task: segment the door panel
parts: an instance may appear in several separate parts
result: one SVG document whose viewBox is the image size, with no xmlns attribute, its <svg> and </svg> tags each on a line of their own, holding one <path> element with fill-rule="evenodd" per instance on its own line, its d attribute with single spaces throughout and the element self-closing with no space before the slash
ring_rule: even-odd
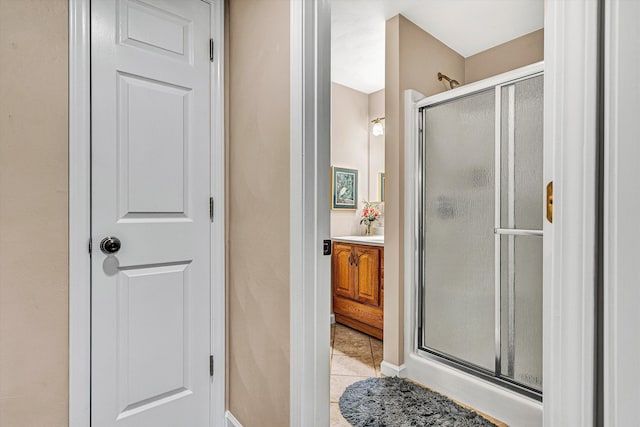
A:
<svg viewBox="0 0 640 427">
<path fill-rule="evenodd" d="M 189 376 L 189 324 L 185 320 L 190 318 L 188 264 L 180 264 L 175 266 L 163 266 L 120 271 L 118 279 L 118 318 L 119 322 L 118 345 L 121 350 L 118 354 L 118 365 L 124 368 L 119 371 L 119 397 L 125 412 L 138 408 L 146 402 L 152 403 L 158 395 L 164 399 L 177 398 L 183 393 L 190 391 Z M 149 304 L 148 297 L 152 295 L 154 299 L 154 305 Z"/>
<path fill-rule="evenodd" d="M 333 251 L 333 267 L 335 294 L 352 299 L 355 297 L 355 290 L 353 282 L 353 276 L 354 274 L 352 264 L 352 248 L 350 245 L 346 245 L 335 243 Z"/>
<path fill-rule="evenodd" d="M 185 174 L 188 170 L 188 140 L 189 106 L 191 102 L 191 90 L 166 83 L 118 73 L 118 120 L 120 124 L 118 166 L 120 185 L 120 195 L 121 217 L 145 217 L 170 214 L 189 215 L 185 211 L 188 204 L 187 196 L 189 192 L 187 186 L 188 180 Z M 154 117 L 153 122 L 147 117 Z"/>
<path fill-rule="evenodd" d="M 539 236 L 501 236 L 501 336 L 501 374 L 537 390 L 542 390 L 542 315 L 542 285 L 543 253 L 542 249 L 543 239 Z"/>
<path fill-rule="evenodd" d="M 501 135 L 500 139 L 501 149 L 501 186 L 500 190 L 501 220 L 501 228 L 510 228 L 541 230 L 543 225 L 543 192 L 544 185 L 542 175 L 543 153 L 543 76 L 537 76 L 501 88 Z"/>
<path fill-rule="evenodd" d="M 199 0 L 172 1 L 166 0 L 92 0 L 92 242 L 92 424 L 100 427 L 119 426 L 140 427 L 207 426 L 209 422 L 210 286 L 210 222 L 208 212 L 210 189 L 210 64 L 209 59 L 210 5 Z M 99 250 L 99 243 L 106 236 L 117 236 L 123 244 L 118 252 L 107 256 Z"/>
<path fill-rule="evenodd" d="M 543 241 L 542 237 L 544 188 L 542 176 L 543 166 L 543 76 L 537 76 L 500 87 L 501 107 L 501 125 L 500 144 L 501 148 L 500 225 L 504 230 L 537 230 L 541 235 L 500 235 L 500 291 L 501 307 L 500 374 L 539 391 L 542 389 L 542 303 Z"/>
<path fill-rule="evenodd" d="M 172 13 L 168 10 L 135 0 L 120 0 L 120 11 L 117 23 L 119 40 L 120 44 L 125 44 L 187 62 L 192 62 L 193 46 L 193 21 Z"/>
<path fill-rule="evenodd" d="M 425 324 L 423 342 L 426 347 L 491 370 L 495 364 L 495 326 L 494 322 L 495 304 L 494 244 L 495 192 L 495 90 L 489 90 L 427 108 L 424 121 L 425 136 L 424 163 L 424 239 L 425 243 L 423 313 Z"/>
<path fill-rule="evenodd" d="M 355 271 L 356 272 L 355 289 L 356 293 L 355 297 L 357 301 L 376 306 L 380 306 L 379 293 L 379 250 L 371 248 L 354 247 L 354 253 L 357 265 Z"/>
<path fill-rule="evenodd" d="M 418 219 L 422 221 L 418 246 L 422 332 L 417 342 L 421 349 L 473 369 L 481 375 L 488 375 L 527 387 L 534 394 L 541 393 L 542 371 L 543 187 L 543 78 L 541 74 L 499 85 L 478 92 L 421 107 L 422 133 L 419 170 L 421 174 Z"/>
</svg>

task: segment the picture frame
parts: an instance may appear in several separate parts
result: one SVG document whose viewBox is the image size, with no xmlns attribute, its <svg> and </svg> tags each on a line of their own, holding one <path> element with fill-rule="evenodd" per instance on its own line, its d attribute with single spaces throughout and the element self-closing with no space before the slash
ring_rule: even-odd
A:
<svg viewBox="0 0 640 427">
<path fill-rule="evenodd" d="M 380 202 L 384 202 L 385 200 L 385 172 L 379 172 L 378 175 L 378 201 Z"/>
<path fill-rule="evenodd" d="M 332 166 L 331 177 L 331 185 L 332 201 L 331 206 L 333 210 L 356 210 L 358 202 L 358 171 L 359 170 Z"/>
</svg>

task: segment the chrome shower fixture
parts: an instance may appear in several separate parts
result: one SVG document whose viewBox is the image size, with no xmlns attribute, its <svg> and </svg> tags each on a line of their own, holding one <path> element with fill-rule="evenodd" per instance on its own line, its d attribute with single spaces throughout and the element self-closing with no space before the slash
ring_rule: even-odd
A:
<svg viewBox="0 0 640 427">
<path fill-rule="evenodd" d="M 439 72 L 438 73 L 438 80 L 441 81 L 444 79 L 449 82 L 449 85 L 451 89 L 453 89 L 459 86 L 460 86 L 460 84 L 457 80 L 449 78 L 449 77 Z"/>
</svg>

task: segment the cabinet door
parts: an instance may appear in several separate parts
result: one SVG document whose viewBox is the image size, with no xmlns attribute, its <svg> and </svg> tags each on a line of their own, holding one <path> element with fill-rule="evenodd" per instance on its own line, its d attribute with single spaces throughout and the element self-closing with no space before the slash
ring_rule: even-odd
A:
<svg viewBox="0 0 640 427">
<path fill-rule="evenodd" d="M 333 252 L 333 275 L 334 293 L 336 295 L 352 299 L 355 297 L 354 277 L 353 267 L 352 246 L 346 244 L 334 243 Z"/>
<path fill-rule="evenodd" d="M 355 299 L 363 303 L 376 306 L 380 305 L 379 269 L 380 265 L 380 252 L 378 248 L 364 247 L 355 246 L 354 251 L 356 261 L 355 278 Z"/>
</svg>

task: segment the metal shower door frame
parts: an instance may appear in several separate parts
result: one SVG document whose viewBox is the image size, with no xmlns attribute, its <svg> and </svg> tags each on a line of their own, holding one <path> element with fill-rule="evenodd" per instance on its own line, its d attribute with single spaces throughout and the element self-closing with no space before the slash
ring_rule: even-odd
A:
<svg viewBox="0 0 640 427">
<path fill-rule="evenodd" d="M 502 89 L 544 74 L 544 62 L 531 65 L 423 99 L 415 104 L 418 119 L 417 164 L 415 217 L 417 229 L 416 278 L 416 293 L 418 300 L 416 318 L 416 349 L 418 354 L 479 377 L 540 401 L 543 393 L 502 375 L 501 299 L 502 295 L 501 276 L 501 236 L 508 236 L 511 242 L 517 235 L 542 236 L 542 230 L 536 230 L 509 228 L 502 228 L 501 201 L 501 171 L 502 149 L 501 145 L 502 117 Z M 494 242 L 494 265 L 495 305 L 494 309 L 495 347 L 495 366 L 493 372 L 422 345 L 424 322 L 424 298 L 425 292 L 424 269 L 425 240 L 424 235 L 424 150 L 425 138 L 423 130 L 424 112 L 426 108 L 486 91 L 493 88 L 495 96 L 495 132 L 494 147 L 495 151 Z M 509 308 L 510 323 L 514 323 L 515 313 L 515 301 L 510 301 Z M 514 287 L 514 278 L 512 273 L 510 268 L 509 286 Z M 509 158 L 509 170 L 514 171 L 514 158 Z M 513 338 L 509 353 L 513 354 Z M 509 188 L 510 193 L 515 192 L 515 188 Z M 509 199 L 512 203 L 515 199 L 510 195 Z M 510 255 L 510 263 L 515 259 Z M 510 248 L 514 248 L 514 244 L 510 243 Z"/>
<path fill-rule="evenodd" d="M 502 377 L 502 344 L 501 327 L 502 321 L 501 244 L 501 236 L 508 236 L 508 264 L 507 268 L 508 282 L 508 343 L 507 347 L 508 367 L 508 377 L 513 377 L 515 350 L 515 236 L 538 236 L 543 237 L 543 230 L 519 229 L 515 227 L 515 98 L 515 87 L 516 83 L 544 75 L 543 70 L 536 73 L 503 83 L 495 86 L 495 210 L 494 235 L 495 251 L 494 255 L 495 297 L 495 376 Z M 509 175 L 507 192 L 508 196 L 507 216 L 508 228 L 502 228 L 502 208 L 501 204 L 502 178 L 502 161 L 503 157 L 502 146 L 502 92 L 503 88 L 508 88 L 508 142 L 507 163 L 507 171 Z"/>
</svg>

